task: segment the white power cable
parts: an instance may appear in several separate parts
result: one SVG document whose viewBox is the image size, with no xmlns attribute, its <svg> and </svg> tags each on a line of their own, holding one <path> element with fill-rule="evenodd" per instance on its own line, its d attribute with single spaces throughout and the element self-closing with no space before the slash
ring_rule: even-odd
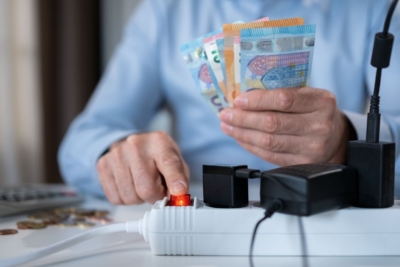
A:
<svg viewBox="0 0 400 267">
<path fill-rule="evenodd" d="M 139 233 L 140 229 L 141 221 L 129 221 L 125 223 L 112 224 L 92 229 L 87 231 L 59 242 L 53 244 L 38 251 L 30 253 L 25 255 L 3 260 L 0 260 L 0 266 L 6 267 L 10 267 L 20 265 L 49 255 L 65 249 L 72 246 L 98 236 L 118 232 Z"/>
</svg>

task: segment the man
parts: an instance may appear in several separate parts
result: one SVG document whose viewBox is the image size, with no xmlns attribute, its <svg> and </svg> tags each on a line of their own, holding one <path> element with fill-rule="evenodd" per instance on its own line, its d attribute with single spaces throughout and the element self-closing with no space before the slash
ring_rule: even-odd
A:
<svg viewBox="0 0 400 267">
<path fill-rule="evenodd" d="M 375 32 L 382 31 L 390 0 L 320 0 L 307 1 L 291 0 L 280 1 L 270 0 L 168 0 L 148 0 L 143 2 L 127 26 L 124 36 L 95 92 L 83 113 L 74 121 L 60 149 L 59 159 L 62 172 L 67 182 L 91 194 L 104 195 L 114 204 L 134 204 L 162 199 L 166 194 L 181 195 L 187 193 L 189 188 L 189 178 L 200 180 L 202 164 L 245 164 L 252 168 L 265 170 L 275 166 L 317 162 L 346 163 L 346 143 L 352 139 L 365 139 L 367 101 L 373 90 L 375 70 L 369 63 Z M 317 24 L 316 41 L 310 87 L 295 89 L 260 90 L 246 93 L 236 98 L 234 108 L 226 109 L 217 117 L 199 95 L 179 52 L 179 46 L 218 28 L 223 24 L 239 20 L 252 21 L 266 16 L 275 19 L 291 17 L 304 17 L 306 24 Z M 398 9 L 394 15 L 390 32 L 396 36 L 390 69 L 384 69 L 381 91 L 381 140 L 400 142 L 400 13 Z M 173 138 L 163 132 L 146 132 L 146 127 L 153 116 L 164 104 L 171 109 L 175 120 L 174 129 L 177 135 Z M 397 155 L 396 167 L 400 169 L 400 161 Z"/>
</svg>

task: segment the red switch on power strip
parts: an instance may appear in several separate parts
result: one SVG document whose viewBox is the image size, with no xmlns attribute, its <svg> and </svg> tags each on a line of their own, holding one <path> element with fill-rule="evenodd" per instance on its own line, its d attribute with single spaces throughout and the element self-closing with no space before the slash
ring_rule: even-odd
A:
<svg viewBox="0 0 400 267">
<path fill-rule="evenodd" d="M 170 206 L 189 206 L 191 205 L 191 201 L 190 194 L 185 194 L 187 195 L 177 196 L 172 196 L 171 194 L 170 201 Z"/>
</svg>

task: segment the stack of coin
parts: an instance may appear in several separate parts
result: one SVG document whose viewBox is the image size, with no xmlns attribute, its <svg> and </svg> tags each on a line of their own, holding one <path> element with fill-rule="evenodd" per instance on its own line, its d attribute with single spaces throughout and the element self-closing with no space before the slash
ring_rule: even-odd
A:
<svg viewBox="0 0 400 267">
<path fill-rule="evenodd" d="M 42 212 L 34 214 L 28 216 L 28 219 L 37 220 L 39 220 L 43 223 L 47 225 L 54 225 L 58 223 L 67 219 L 69 215 L 65 214 L 58 214 L 54 212 L 50 211 L 44 211 L 46 212 Z"/>
<path fill-rule="evenodd" d="M 28 218 L 31 221 L 23 221 L 17 222 L 17 226 L 19 230 L 32 229 L 41 229 L 45 228 L 50 225 L 55 225 L 62 228 L 72 227 L 85 228 L 89 228 L 95 226 L 97 222 L 104 224 L 112 222 L 112 219 L 108 217 L 109 212 L 105 210 L 99 210 L 85 209 L 79 208 L 72 207 L 68 208 L 60 208 L 52 210 L 44 211 L 37 213 L 29 215 Z M 8 233 L 5 229 L 3 233 Z"/>
<path fill-rule="evenodd" d="M 44 223 L 39 223 L 31 221 L 21 221 L 16 223 L 18 224 L 17 225 L 18 229 L 22 230 L 29 229 L 42 229 L 47 227 L 48 226 Z"/>
</svg>

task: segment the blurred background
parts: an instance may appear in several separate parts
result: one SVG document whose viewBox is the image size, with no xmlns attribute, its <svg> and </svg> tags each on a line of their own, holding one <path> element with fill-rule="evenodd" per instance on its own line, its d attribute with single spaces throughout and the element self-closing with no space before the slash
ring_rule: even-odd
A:
<svg viewBox="0 0 400 267">
<path fill-rule="evenodd" d="M 57 164 L 57 153 L 58 147 L 71 121 L 84 107 L 99 80 L 104 69 L 121 37 L 124 25 L 140 0 L 0 0 L 0 186 L 36 182 L 62 182 Z M 150 127 L 169 131 L 169 117 L 166 111 L 162 111 L 157 117 Z"/>
</svg>

